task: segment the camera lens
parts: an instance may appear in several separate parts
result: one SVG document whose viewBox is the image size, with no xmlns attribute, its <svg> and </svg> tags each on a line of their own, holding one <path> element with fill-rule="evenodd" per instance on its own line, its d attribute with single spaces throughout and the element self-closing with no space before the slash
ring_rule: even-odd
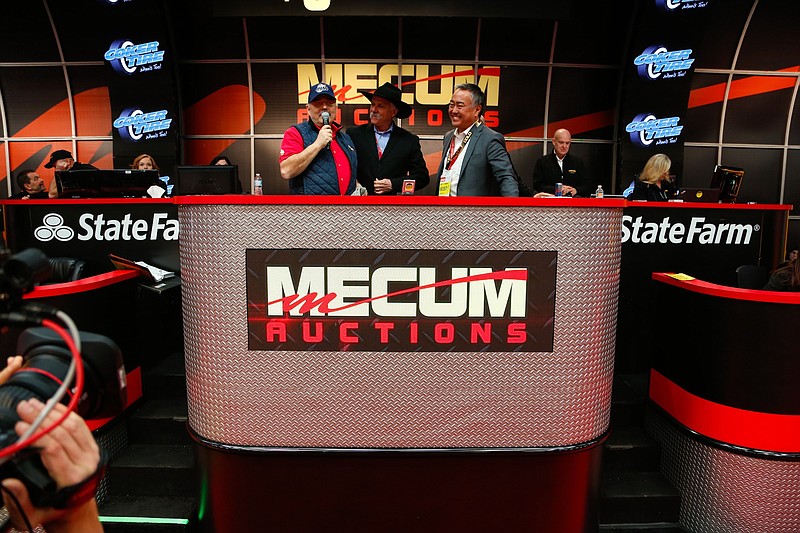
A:
<svg viewBox="0 0 800 533">
<path fill-rule="evenodd" d="M 0 386 L 0 447 L 5 446 L 16 440 L 14 425 L 19 419 L 16 413 L 16 407 L 20 401 L 35 397 L 45 403 L 54 394 L 66 377 L 71 360 L 71 353 L 59 335 L 47 328 L 30 328 L 23 331 L 18 341 L 18 353 L 22 354 L 24 359 L 23 367 L 11 376 L 7 382 Z M 124 408 L 127 398 L 127 389 L 121 352 L 112 340 L 101 335 L 80 332 L 84 371 L 84 390 L 75 410 L 85 418 L 103 418 L 115 416 Z M 70 399 L 68 394 L 61 401 L 66 404 Z"/>
<path fill-rule="evenodd" d="M 7 310 L 22 298 L 23 294 L 32 290 L 35 284 L 47 280 L 51 273 L 51 267 L 46 255 L 38 249 L 30 248 L 10 256 L 5 261 L 0 268 L 0 310 Z"/>
</svg>

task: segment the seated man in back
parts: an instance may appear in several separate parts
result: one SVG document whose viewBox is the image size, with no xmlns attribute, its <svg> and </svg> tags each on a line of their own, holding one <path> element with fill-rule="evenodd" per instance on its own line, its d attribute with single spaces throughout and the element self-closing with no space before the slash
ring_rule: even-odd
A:
<svg viewBox="0 0 800 533">
<path fill-rule="evenodd" d="M 73 170 L 98 170 L 92 165 L 76 162 L 71 153 L 66 150 L 56 150 L 51 154 L 50 159 L 44 166 L 46 168 L 53 168 L 54 172 Z M 54 175 L 49 187 L 49 198 L 58 198 L 58 192 L 57 181 Z"/>
<path fill-rule="evenodd" d="M 558 129 L 552 138 L 553 152 L 538 159 L 533 172 L 533 187 L 536 192 L 555 194 L 555 183 L 562 183 L 562 195 L 567 196 L 577 196 L 588 197 L 591 193 L 591 181 L 582 160 L 574 155 L 569 154 L 571 143 L 571 133 L 565 129 Z"/>
<path fill-rule="evenodd" d="M 47 199 L 49 195 L 42 178 L 35 170 L 30 169 L 26 169 L 19 172 L 16 178 L 16 182 L 21 191 L 9 197 L 9 199 Z"/>
</svg>

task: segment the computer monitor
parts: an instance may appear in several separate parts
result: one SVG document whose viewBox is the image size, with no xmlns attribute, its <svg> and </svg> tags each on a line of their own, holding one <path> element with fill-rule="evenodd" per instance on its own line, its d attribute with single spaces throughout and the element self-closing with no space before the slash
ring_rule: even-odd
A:
<svg viewBox="0 0 800 533">
<path fill-rule="evenodd" d="M 744 174 L 744 169 L 736 167 L 721 165 L 716 165 L 714 171 L 710 186 L 711 188 L 720 190 L 719 201 L 722 203 L 735 203 L 738 196 Z"/>
<path fill-rule="evenodd" d="M 216 195 L 241 193 L 241 185 L 238 178 L 238 167 L 234 165 L 207 165 L 205 166 L 178 166 L 174 195 Z"/>
<path fill-rule="evenodd" d="M 55 172 L 55 177 L 59 198 L 149 198 L 148 189 L 154 185 L 164 189 L 164 185 L 159 178 L 159 172 L 154 170 L 112 169 L 108 170 L 95 169 L 91 170 L 72 170 Z"/>
</svg>

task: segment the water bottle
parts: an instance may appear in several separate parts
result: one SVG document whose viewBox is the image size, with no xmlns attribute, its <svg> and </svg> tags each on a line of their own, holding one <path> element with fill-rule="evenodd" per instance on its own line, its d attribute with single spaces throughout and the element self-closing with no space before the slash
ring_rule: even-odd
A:
<svg viewBox="0 0 800 533">
<path fill-rule="evenodd" d="M 256 173 L 254 179 L 254 185 L 252 195 L 263 195 L 263 181 L 260 173 Z"/>
<path fill-rule="evenodd" d="M 603 194 L 604 196 L 602 185 L 598 185 L 595 193 L 595 197 L 598 198 L 603 198 Z"/>
</svg>

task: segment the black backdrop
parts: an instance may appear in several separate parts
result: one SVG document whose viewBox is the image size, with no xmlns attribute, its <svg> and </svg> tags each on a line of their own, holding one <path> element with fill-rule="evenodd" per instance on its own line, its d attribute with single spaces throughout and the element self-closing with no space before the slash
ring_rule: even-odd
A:
<svg viewBox="0 0 800 533">
<path fill-rule="evenodd" d="M 800 59 L 794 35 L 800 24 L 800 3 L 788 0 L 733 2 L 709 1 L 708 19 L 689 44 L 679 32 L 649 36 L 639 24 L 643 12 L 664 9 L 664 0 L 602 3 L 578 0 L 565 4 L 531 2 L 509 19 L 502 4 L 476 18 L 467 5 L 442 18 L 421 10 L 427 3 L 403 3 L 408 12 L 370 16 L 376 11 L 340 15 L 304 10 L 303 16 L 221 16 L 209 0 L 131 0 L 111 3 L 105 0 L 16 2 L 5 31 L 0 36 L 0 91 L 4 122 L 2 175 L 8 176 L 25 167 L 39 168 L 47 180 L 51 174 L 40 166 L 56 148 L 72 149 L 80 160 L 105 168 L 123 165 L 134 151 L 158 153 L 168 171 L 171 157 L 153 142 L 124 153 L 111 124 L 121 111 L 116 88 L 120 76 L 102 58 L 115 38 L 160 42 L 165 53 L 164 69 L 173 77 L 149 84 L 136 95 L 167 98 L 165 105 L 141 106 L 143 111 L 174 110 L 174 136 L 168 149 L 180 163 L 203 164 L 221 152 L 239 164 L 241 177 L 259 171 L 266 177 L 265 192 L 286 193 L 286 185 L 277 175 L 277 153 L 282 131 L 298 118 L 298 65 L 312 65 L 318 76 L 344 70 L 399 65 L 400 81 L 415 107 L 415 124 L 403 124 L 422 136 L 429 169 L 435 169 L 447 119 L 436 122 L 443 105 L 420 103 L 424 68 L 433 77 L 452 67 L 494 70 L 486 79 L 498 100 L 488 107 L 496 127 L 507 136 L 513 160 L 523 178 L 529 180 L 534 160 L 549 150 L 548 140 L 558 126 L 573 131 L 573 152 L 588 161 L 596 181 L 618 192 L 638 166 L 625 147 L 629 118 L 621 115 L 638 93 L 631 78 L 632 61 L 649 46 L 662 45 L 670 51 L 691 49 L 693 61 L 687 98 L 685 85 L 679 90 L 687 100 L 680 139 L 683 163 L 678 178 L 685 186 L 705 186 L 717 161 L 747 170 L 741 196 L 744 201 L 800 203 L 800 105 L 796 105 Z M 304 8 L 304 2 L 240 2 L 230 3 L 231 7 Z M 343 121 L 352 123 L 367 103 L 354 100 L 343 106 Z M 447 92 L 447 78 L 429 80 L 427 93 Z M 800 241 L 800 212 L 795 208 L 790 231 L 794 242 Z M 653 105 L 640 108 L 661 118 L 676 116 Z M 379 75 L 365 74 L 359 83 L 378 85 Z M 663 82 L 685 84 L 689 76 Z M 331 0 L 331 8 L 340 9 L 345 3 Z M 8 183 L 2 194 L 14 191 Z"/>
</svg>

